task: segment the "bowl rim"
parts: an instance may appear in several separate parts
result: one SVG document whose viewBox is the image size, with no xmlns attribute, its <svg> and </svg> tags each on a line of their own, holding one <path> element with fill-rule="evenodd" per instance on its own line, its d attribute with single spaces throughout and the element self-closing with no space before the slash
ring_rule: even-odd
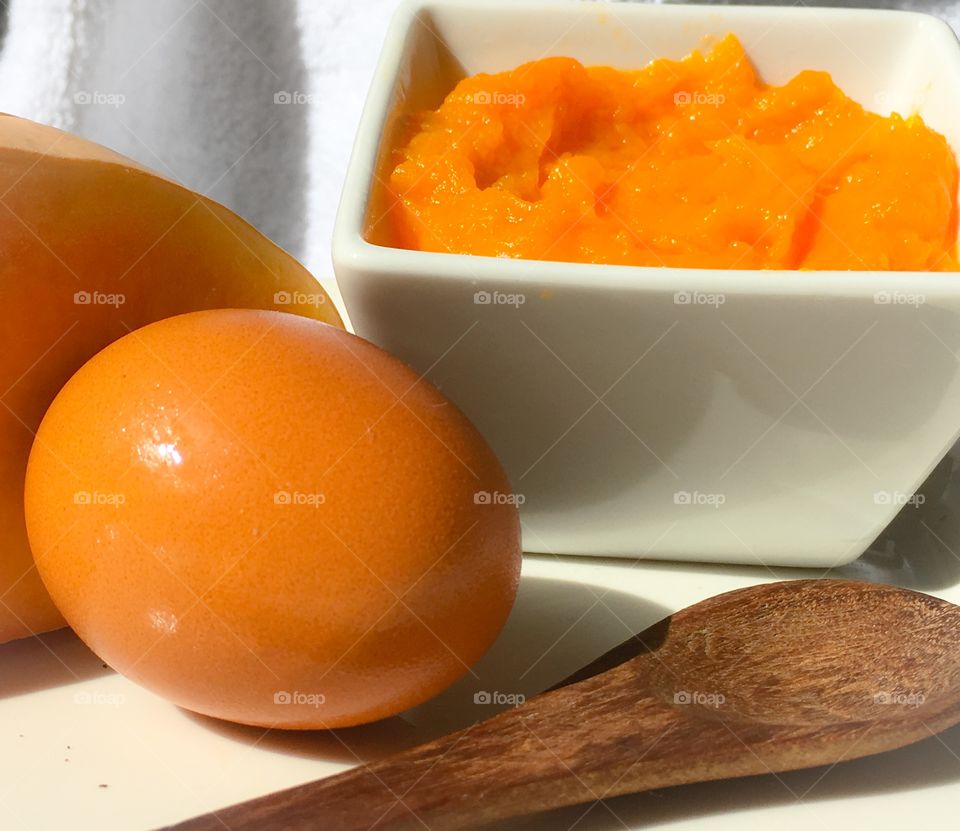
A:
<svg viewBox="0 0 960 831">
<path fill-rule="evenodd" d="M 408 37 L 421 15 L 436 9 L 465 9 L 489 15 L 535 11 L 593 14 L 672 17 L 685 23 L 703 13 L 815 20 L 845 18 L 885 18 L 898 24 L 927 27 L 943 49 L 952 51 L 955 67 L 960 76 L 960 40 L 947 22 L 932 14 L 913 10 L 807 6 L 614 3 L 583 0 L 559 3 L 554 0 L 402 0 L 392 16 L 358 125 L 335 221 L 332 244 L 332 261 L 339 281 L 358 271 L 375 271 L 380 277 L 402 279 L 413 277 L 459 281 L 475 289 L 480 282 L 487 286 L 543 285 L 652 292 L 684 290 L 719 292 L 728 295 L 744 294 L 814 296 L 859 296 L 886 291 L 907 291 L 933 298 L 960 295 L 960 280 L 943 279 L 951 272 L 848 270 L 725 269 L 578 263 L 411 250 L 368 242 L 364 231 L 384 130 Z"/>
</svg>

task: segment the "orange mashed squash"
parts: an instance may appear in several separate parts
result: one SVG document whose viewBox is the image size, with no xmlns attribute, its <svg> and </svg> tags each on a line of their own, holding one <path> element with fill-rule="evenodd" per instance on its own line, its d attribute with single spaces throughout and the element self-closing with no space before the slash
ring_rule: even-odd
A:
<svg viewBox="0 0 960 831">
<path fill-rule="evenodd" d="M 388 184 L 389 213 L 383 223 L 391 245 L 416 250 L 559 261 L 656 266 L 763 269 L 956 270 L 958 164 L 945 138 L 927 127 L 919 116 L 877 116 L 846 96 L 825 72 L 803 71 L 782 87 L 762 83 L 738 40 L 729 34 L 705 54 L 697 51 L 680 61 L 660 59 L 637 71 L 584 66 L 572 58 L 546 58 L 500 74 L 480 74 L 462 80 L 437 109 L 416 117 L 406 145 L 394 153 Z"/>
</svg>

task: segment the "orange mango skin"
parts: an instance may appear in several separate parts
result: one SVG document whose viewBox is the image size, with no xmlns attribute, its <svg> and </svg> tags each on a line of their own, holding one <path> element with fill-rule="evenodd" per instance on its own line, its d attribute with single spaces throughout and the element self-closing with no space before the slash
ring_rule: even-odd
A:
<svg viewBox="0 0 960 831">
<path fill-rule="evenodd" d="M 221 307 L 280 309 L 342 326 L 336 310 L 312 276 L 300 264 L 229 210 L 104 148 L 58 130 L 0 114 L 0 643 L 65 625 L 37 575 L 28 544 L 23 513 L 23 480 L 33 436 L 48 405 L 75 370 L 106 345 L 144 324 L 184 312 Z M 122 305 L 76 304 L 75 292 L 123 294 Z M 275 305 L 275 293 L 284 291 L 303 303 Z"/>
<path fill-rule="evenodd" d="M 543 59 L 500 74 L 474 76 L 461 81 L 437 111 L 421 114 L 405 147 L 396 153 L 389 184 L 388 239 L 396 246 L 419 250 L 572 262 L 731 269 L 956 270 L 958 164 L 946 140 L 915 117 L 880 117 L 845 96 L 825 72 L 803 71 L 782 87 L 761 82 L 738 40 L 730 34 L 705 55 L 696 51 L 681 61 L 659 60 L 636 72 L 585 66 L 570 58 Z"/>
</svg>

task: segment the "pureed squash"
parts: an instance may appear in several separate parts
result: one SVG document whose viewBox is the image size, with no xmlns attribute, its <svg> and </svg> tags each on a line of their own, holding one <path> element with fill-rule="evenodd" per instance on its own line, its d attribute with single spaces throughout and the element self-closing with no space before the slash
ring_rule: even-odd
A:
<svg viewBox="0 0 960 831">
<path fill-rule="evenodd" d="M 635 72 L 584 66 L 571 58 L 546 58 L 497 75 L 479 74 L 461 81 L 437 110 L 420 115 L 405 146 L 396 151 L 388 186 L 390 244 L 416 250 L 560 261 L 652 266 L 760 269 L 957 270 L 957 162 L 946 140 L 915 115 L 880 117 L 847 97 L 825 72 L 803 71 L 782 87 L 761 82 L 738 39 L 729 34 L 705 54 L 696 51 L 681 61 L 658 60 Z"/>
</svg>

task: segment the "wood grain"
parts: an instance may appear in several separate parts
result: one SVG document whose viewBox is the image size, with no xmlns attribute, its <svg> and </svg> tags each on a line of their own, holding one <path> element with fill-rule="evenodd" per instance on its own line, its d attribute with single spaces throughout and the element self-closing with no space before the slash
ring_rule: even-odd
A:
<svg viewBox="0 0 960 831">
<path fill-rule="evenodd" d="M 491 821 L 627 793 L 694 782 L 827 765 L 900 747 L 960 722 L 960 608 L 934 598 L 894 587 L 849 581 L 807 580 L 763 585 L 721 595 L 681 611 L 608 653 L 560 686 L 494 718 L 391 757 L 333 777 L 274 794 L 173 826 L 178 831 L 313 831 L 393 831 L 428 828 L 433 831 L 473 827 Z"/>
</svg>

